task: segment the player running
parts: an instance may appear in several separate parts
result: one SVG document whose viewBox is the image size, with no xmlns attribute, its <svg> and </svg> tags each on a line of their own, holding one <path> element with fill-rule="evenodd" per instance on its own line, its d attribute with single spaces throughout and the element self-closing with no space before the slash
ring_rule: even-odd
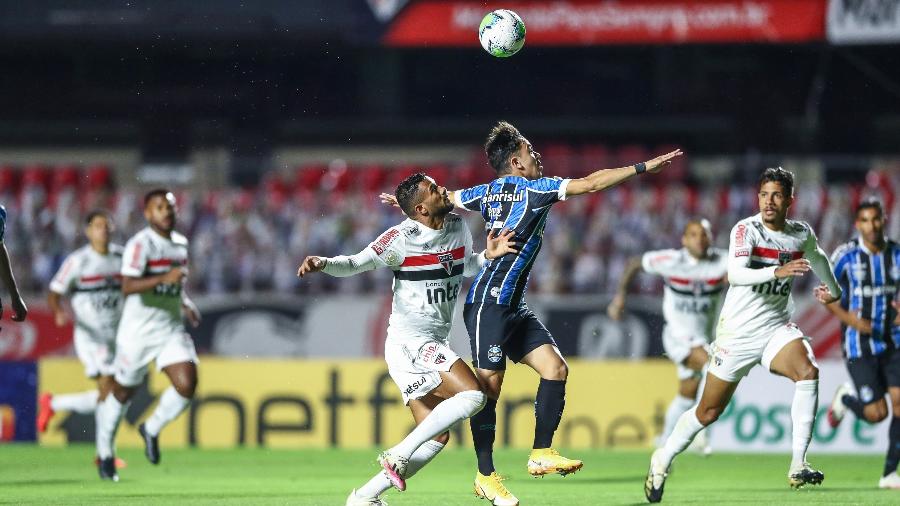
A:
<svg viewBox="0 0 900 506">
<path fill-rule="evenodd" d="M 6 287 L 9 294 L 13 311 L 11 320 L 19 322 L 24 321 L 27 315 L 27 308 L 19 292 L 11 267 L 8 251 L 5 246 L 4 239 L 6 228 L 7 213 L 5 207 L 0 204 L 0 277 Z M 2 317 L 2 300 L 0 300 L 0 317 Z"/>
<path fill-rule="evenodd" d="M 69 322 L 69 316 L 62 304 L 62 297 L 70 296 L 70 302 L 75 321 L 73 339 L 77 356 L 84 366 L 86 376 L 96 380 L 98 388 L 80 393 L 54 395 L 47 392 L 40 397 L 37 427 L 40 432 L 45 432 L 51 419 L 57 411 L 73 411 L 84 414 L 95 413 L 97 404 L 105 399 L 111 387 L 115 352 L 115 337 L 122 311 L 121 270 L 123 247 L 109 242 L 114 225 L 105 211 L 94 211 L 88 214 L 84 231 L 89 243 L 69 255 L 51 281 L 49 288 L 48 305 L 53 312 L 56 325 L 60 327 Z"/>
<path fill-rule="evenodd" d="M 519 256 L 508 256 L 485 264 L 475 279 L 467 295 L 464 307 L 464 318 L 469 336 L 476 375 L 488 398 L 485 408 L 471 418 L 470 423 L 478 464 L 474 485 L 476 495 L 489 500 L 496 506 L 518 505 L 518 500 L 502 483 L 493 463 L 493 444 L 495 439 L 496 407 L 503 381 L 507 359 L 527 364 L 541 377 L 536 396 L 535 409 L 536 422 L 533 446 L 526 468 L 533 477 L 556 473 L 564 475 L 580 470 L 583 461 L 564 458 L 550 446 L 563 412 L 568 366 L 549 332 L 525 303 L 524 294 L 531 268 L 541 247 L 544 228 L 552 205 L 568 197 L 605 190 L 644 172 L 657 173 L 674 158 L 682 154 L 680 150 L 628 167 L 600 170 L 580 179 L 544 178 L 541 156 L 514 126 L 500 121 L 490 132 L 484 148 L 497 177 L 492 182 L 452 192 L 452 198 L 458 207 L 480 212 L 489 231 L 508 229 L 514 230 L 516 242 L 523 245 Z"/>
<path fill-rule="evenodd" d="M 868 200 L 858 204 L 854 223 L 860 237 L 838 248 L 832 257 L 835 275 L 843 290 L 843 296 L 839 302 L 827 304 L 826 308 L 838 317 L 842 323 L 843 351 L 848 371 L 856 388 L 847 383 L 837 389 L 828 412 L 828 423 L 835 429 L 849 410 L 859 418 L 873 424 L 880 422 L 892 413 L 889 431 L 889 444 L 879 488 L 900 489 L 900 475 L 896 472 L 900 461 L 900 344 L 900 302 L 897 298 L 897 291 L 900 284 L 900 244 L 885 237 L 884 230 L 885 220 L 881 203 L 876 200 Z M 890 411 L 885 399 L 886 392 L 890 399 Z"/>
<path fill-rule="evenodd" d="M 792 427 L 792 458 L 787 477 L 790 485 L 795 488 L 823 482 L 824 475 L 805 462 L 815 420 L 818 396 L 818 369 L 808 339 L 791 319 L 793 308 L 791 293 L 793 278 L 807 273 L 811 269 L 824 284 L 814 290 L 815 297 L 824 304 L 840 299 L 841 290 L 832 272 L 828 258 L 818 246 L 815 234 L 807 223 L 785 219 L 793 199 L 794 178 L 792 173 L 779 167 L 766 169 L 760 176 L 758 198 L 760 213 L 740 221 L 731 231 L 728 258 L 728 280 L 730 284 L 723 306 L 712 351 L 712 360 L 698 407 L 683 413 L 663 447 L 653 453 L 645 484 L 645 494 L 648 502 L 660 502 L 671 461 L 686 449 L 698 432 L 718 419 L 730 400 L 739 382 L 759 362 L 773 373 L 787 377 L 796 383 L 791 411 Z"/>
<path fill-rule="evenodd" d="M 712 234 L 708 219 L 690 220 L 685 226 L 682 237 L 682 248 L 644 252 L 641 258 L 630 261 L 620 281 L 616 294 L 607 309 L 608 316 L 619 321 L 623 314 L 628 286 L 639 270 L 660 276 L 664 279 L 663 312 L 665 323 L 662 335 L 665 352 L 676 365 L 679 382 L 679 390 L 667 409 L 663 432 L 659 440 L 659 445 L 669 436 L 680 416 L 694 405 L 708 359 L 708 346 L 713 334 L 713 326 L 718 309 L 720 296 L 727 284 L 727 250 L 710 247 Z M 696 437 L 705 454 L 710 450 L 703 431 Z"/>
<path fill-rule="evenodd" d="M 333 276 L 344 277 L 386 266 L 394 272 L 393 301 L 385 345 L 385 357 L 390 375 L 398 386 L 418 426 L 399 444 L 381 454 L 378 459 L 384 470 L 358 489 L 351 492 L 346 502 L 348 506 L 386 504 L 379 498 L 392 484 L 399 490 L 405 490 L 405 481 L 428 463 L 443 449 L 449 438 L 448 428 L 482 409 L 485 398 L 471 369 L 449 348 L 448 335 L 463 275 L 473 276 L 487 260 L 516 254 L 511 231 L 488 237 L 488 248 L 480 254 L 473 254 L 471 234 L 460 217 L 452 212 L 453 206 L 445 189 L 420 172 L 409 177 L 397 187 L 395 198 L 409 218 L 388 230 L 361 252 L 352 256 L 323 257 L 307 256 L 299 267 L 298 276 L 320 271 Z"/>
<path fill-rule="evenodd" d="M 98 406 L 96 435 L 99 460 L 98 469 L 101 478 L 118 481 L 114 460 L 114 438 L 122 417 L 136 389 L 145 378 L 149 363 L 155 360 L 157 369 L 166 373 L 173 384 L 161 394 L 156 410 L 138 429 L 145 443 L 145 455 L 151 463 L 158 464 L 160 457 L 158 438 L 160 431 L 189 405 L 194 395 L 197 382 L 197 354 L 192 340 L 185 330 L 183 320 L 185 315 L 193 326 L 199 325 L 199 312 L 184 290 L 183 285 L 188 272 L 188 239 L 174 231 L 176 220 L 176 204 L 173 193 L 159 188 L 148 193 L 144 201 L 144 214 L 149 226 L 139 232 L 126 243 L 121 271 L 125 301 L 117 334 L 112 393 Z"/>
</svg>

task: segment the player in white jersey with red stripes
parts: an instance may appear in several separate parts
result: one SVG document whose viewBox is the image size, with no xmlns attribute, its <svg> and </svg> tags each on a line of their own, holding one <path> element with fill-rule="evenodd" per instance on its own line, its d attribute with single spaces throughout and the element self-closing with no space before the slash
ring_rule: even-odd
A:
<svg viewBox="0 0 900 506">
<path fill-rule="evenodd" d="M 485 398 L 471 369 L 450 349 L 448 339 L 453 312 L 458 299 L 463 275 L 476 275 L 486 260 L 517 252 L 510 231 L 488 237 L 488 250 L 474 254 L 471 234 L 461 218 L 450 212 L 453 208 L 445 188 L 439 186 L 430 178 L 421 173 L 408 177 L 397 187 L 396 200 L 409 218 L 397 226 L 390 228 L 357 255 L 327 258 L 311 256 L 305 258 L 298 271 L 298 276 L 320 271 L 333 276 L 344 277 L 382 267 L 390 268 L 394 272 L 392 308 L 385 345 L 385 358 L 391 375 L 418 425 L 402 442 L 378 456 L 384 471 L 350 494 L 346 502 L 348 506 L 385 504 L 380 497 L 392 485 L 401 490 L 405 490 L 405 481 L 435 457 L 444 447 L 449 437 L 448 428 L 482 409 Z"/>
<path fill-rule="evenodd" d="M 786 219 L 793 198 L 794 174 L 779 167 L 766 169 L 761 176 L 758 197 L 760 213 L 740 221 L 731 232 L 728 256 L 728 278 L 730 285 L 720 317 L 705 386 L 696 410 L 690 409 L 681 416 L 664 446 L 653 453 L 645 485 L 645 494 L 649 502 L 660 502 L 671 461 L 688 446 L 698 432 L 718 419 L 730 400 L 740 380 L 758 363 L 773 373 L 791 379 L 796 385 L 791 411 L 792 427 L 792 458 L 788 473 L 789 484 L 795 488 L 823 482 L 824 475 L 805 462 L 815 420 L 818 396 L 818 369 L 807 336 L 790 320 L 793 308 L 791 293 L 793 277 L 804 275 L 811 269 L 823 283 L 814 290 L 816 298 L 825 304 L 841 298 L 841 290 L 835 278 L 827 255 L 819 248 L 815 234 L 807 223 Z"/>
<path fill-rule="evenodd" d="M 97 421 L 97 446 L 100 459 L 99 470 L 101 478 L 118 480 L 113 464 L 115 433 L 132 396 L 145 377 L 150 362 L 155 361 L 157 370 L 165 372 L 173 384 L 160 397 L 156 410 L 138 429 L 145 443 L 145 454 L 151 463 L 156 464 L 160 461 L 158 437 L 162 428 L 177 417 L 189 404 L 194 395 L 197 382 L 197 354 L 192 340 L 182 323 L 185 316 L 195 327 L 199 322 L 199 312 L 184 290 L 188 261 L 188 240 L 174 230 L 176 219 L 176 203 L 172 192 L 160 189 L 151 191 L 145 196 L 144 213 L 149 225 L 126 242 L 121 271 L 125 302 L 117 334 L 114 381 L 112 392 L 98 408 Z"/>
<path fill-rule="evenodd" d="M 662 337 L 665 354 L 676 364 L 679 383 L 679 390 L 667 409 L 660 441 L 665 441 L 680 416 L 694 405 L 708 359 L 708 346 L 712 336 L 721 294 L 727 286 L 727 250 L 711 248 L 712 234 L 709 221 L 705 219 L 690 220 L 685 226 L 682 237 L 682 248 L 649 251 L 629 263 L 621 278 L 616 294 L 607 309 L 608 316 L 617 321 L 622 318 L 628 286 L 639 270 L 661 276 L 665 285 L 663 299 L 663 314 L 665 321 Z M 710 450 L 703 431 L 697 438 L 698 445 L 707 454 Z"/>
<path fill-rule="evenodd" d="M 84 231 L 89 243 L 70 254 L 52 279 L 49 286 L 48 305 L 53 313 L 56 325 L 61 327 L 69 322 L 70 318 L 62 303 L 63 297 L 68 297 L 74 319 L 73 340 L 76 354 L 85 368 L 85 376 L 97 380 L 97 388 L 89 391 L 71 394 L 44 394 L 40 397 L 37 424 L 39 432 L 45 432 L 52 417 L 58 411 L 72 411 L 83 414 L 95 413 L 98 402 L 104 400 L 111 387 L 115 352 L 115 338 L 122 310 L 121 273 L 123 247 L 109 242 L 114 225 L 105 211 L 94 211 L 88 214 Z"/>
</svg>

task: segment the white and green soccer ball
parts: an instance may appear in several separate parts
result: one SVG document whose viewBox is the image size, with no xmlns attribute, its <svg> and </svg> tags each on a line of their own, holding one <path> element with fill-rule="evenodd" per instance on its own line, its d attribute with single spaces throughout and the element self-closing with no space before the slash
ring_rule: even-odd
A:
<svg viewBox="0 0 900 506">
<path fill-rule="evenodd" d="M 515 54 L 524 46 L 526 31 L 525 24 L 515 12 L 504 9 L 498 9 L 489 13 L 483 18 L 479 27 L 478 35 L 482 47 L 493 56 L 506 58 Z"/>
</svg>

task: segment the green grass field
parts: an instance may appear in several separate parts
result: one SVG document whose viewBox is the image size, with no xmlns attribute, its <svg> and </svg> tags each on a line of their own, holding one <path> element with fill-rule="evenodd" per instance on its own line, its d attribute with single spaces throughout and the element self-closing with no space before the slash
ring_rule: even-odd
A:
<svg viewBox="0 0 900 506">
<path fill-rule="evenodd" d="M 0 504 L 243 504 L 342 505 L 350 489 L 362 483 L 376 471 L 374 451 L 280 450 L 164 450 L 163 461 L 157 468 L 147 463 L 139 449 L 124 449 L 120 455 L 129 462 L 118 483 L 100 482 L 92 462 L 93 447 L 43 448 L 33 445 L 0 445 Z M 664 503 L 751 504 L 821 503 L 826 504 L 900 504 L 900 491 L 883 491 L 876 488 L 883 460 L 878 456 L 813 456 L 812 462 L 826 473 L 824 485 L 795 492 L 786 485 L 787 455 L 715 454 L 707 459 L 689 453 L 680 457 L 667 485 Z M 506 450 L 497 453 L 498 470 L 508 476 L 507 485 L 525 505 L 570 505 L 643 504 L 642 486 L 649 452 L 582 451 L 569 453 L 586 461 L 584 470 L 565 478 L 554 476 L 534 480 L 524 472 L 526 451 Z M 474 457 L 469 450 L 448 449 L 411 481 L 406 492 L 388 491 L 387 498 L 391 505 L 488 506 L 471 493 Z"/>
</svg>

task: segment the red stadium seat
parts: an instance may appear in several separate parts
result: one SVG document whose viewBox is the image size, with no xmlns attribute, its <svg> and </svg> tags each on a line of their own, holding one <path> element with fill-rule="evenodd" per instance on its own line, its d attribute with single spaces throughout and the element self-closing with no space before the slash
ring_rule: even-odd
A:
<svg viewBox="0 0 900 506">
<path fill-rule="evenodd" d="M 352 181 L 352 175 L 346 163 L 342 160 L 336 160 L 332 162 L 320 182 L 320 187 L 322 191 L 336 193 L 342 195 L 350 188 Z"/>
<path fill-rule="evenodd" d="M 620 146 L 616 151 L 617 161 L 617 166 L 626 166 L 645 161 L 650 158 L 646 149 L 645 146 L 634 144 Z"/>
<path fill-rule="evenodd" d="M 52 173 L 52 187 L 54 191 L 59 191 L 66 188 L 77 189 L 81 186 L 81 174 L 80 169 L 77 165 L 71 164 L 56 166 Z"/>
<path fill-rule="evenodd" d="M 375 164 L 369 164 L 358 167 L 354 171 L 355 177 L 358 181 L 359 188 L 362 192 L 375 194 L 390 190 L 385 185 L 387 178 L 387 172 L 381 165 Z"/>
<path fill-rule="evenodd" d="M 322 164 L 309 164 L 298 167 L 295 173 L 295 180 L 294 191 L 300 193 L 313 191 L 318 191 L 321 181 L 328 169 L 326 165 Z"/>
<path fill-rule="evenodd" d="M 589 144 L 582 147 L 579 165 L 576 169 L 577 174 L 573 174 L 573 177 L 582 177 L 600 169 L 613 168 L 618 165 L 612 155 L 608 146 L 601 144 Z"/>
<path fill-rule="evenodd" d="M 95 164 L 85 168 L 88 189 L 107 189 L 113 186 L 112 170 L 108 165 L 102 164 Z"/>
<path fill-rule="evenodd" d="M 439 186 L 443 186 L 450 190 L 454 189 L 450 176 L 451 174 L 447 166 L 438 164 L 429 167 L 424 170 L 426 174 L 433 178 Z"/>
<path fill-rule="evenodd" d="M 19 175 L 13 166 L 9 165 L 0 165 L 0 193 L 5 194 L 13 194 L 18 191 Z"/>
<path fill-rule="evenodd" d="M 405 165 L 393 169 L 390 174 L 389 181 L 391 189 L 395 189 L 403 180 L 414 174 L 425 171 L 423 167 L 416 165 Z"/>
<path fill-rule="evenodd" d="M 25 188 L 39 186 L 43 187 L 46 191 L 50 186 L 51 174 L 47 166 L 40 164 L 31 164 L 23 167 L 22 178 L 22 187 Z"/>
<path fill-rule="evenodd" d="M 482 166 L 478 165 L 463 165 L 458 167 L 456 176 L 457 189 L 469 188 L 487 182 L 492 179 L 494 175 L 492 170 L 486 165 Z"/>
<path fill-rule="evenodd" d="M 541 156 L 545 172 L 545 176 L 571 177 L 575 172 L 577 167 L 577 162 L 574 149 L 570 145 L 562 143 L 548 143 L 541 147 L 536 147 Z"/>
</svg>

